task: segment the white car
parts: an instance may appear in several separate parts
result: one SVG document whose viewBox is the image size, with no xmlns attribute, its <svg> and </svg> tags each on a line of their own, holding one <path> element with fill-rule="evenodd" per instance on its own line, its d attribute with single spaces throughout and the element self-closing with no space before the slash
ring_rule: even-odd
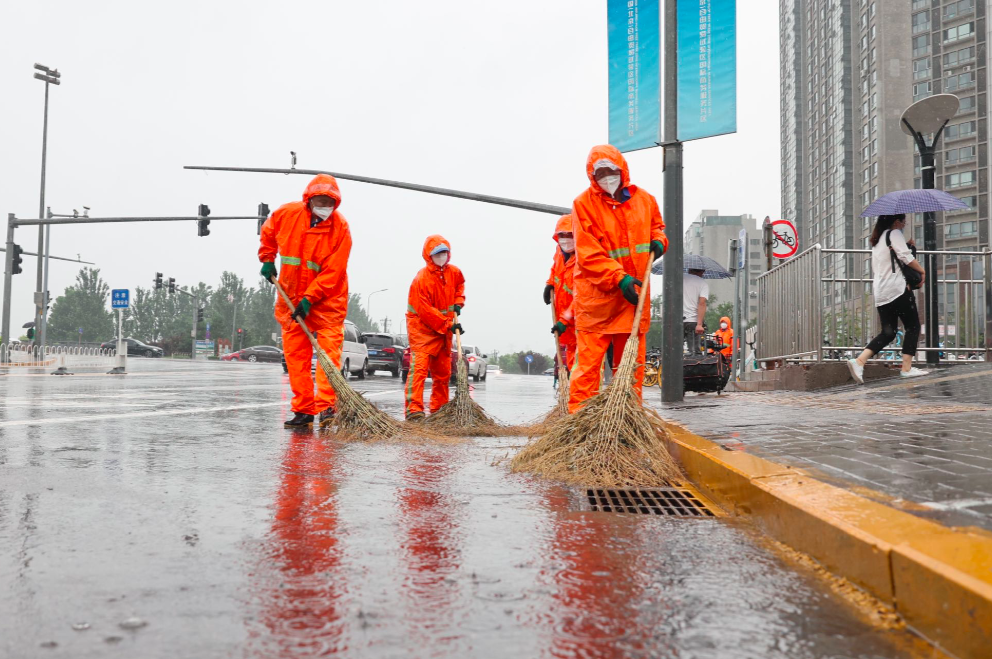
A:
<svg viewBox="0 0 992 659">
<path fill-rule="evenodd" d="M 487 356 L 480 351 L 478 347 L 467 345 L 463 343 L 462 349 L 468 363 L 468 373 L 476 383 L 481 380 L 485 382 L 487 370 Z"/>
<path fill-rule="evenodd" d="M 501 372 L 500 366 L 497 364 L 488 364 L 486 368 L 487 374 L 491 372 L 499 375 Z"/>
<path fill-rule="evenodd" d="M 345 320 L 344 327 L 344 334 L 341 359 L 342 373 L 346 379 L 352 373 L 360 379 L 364 379 L 368 368 L 368 349 L 357 327 L 353 322 Z"/>
</svg>

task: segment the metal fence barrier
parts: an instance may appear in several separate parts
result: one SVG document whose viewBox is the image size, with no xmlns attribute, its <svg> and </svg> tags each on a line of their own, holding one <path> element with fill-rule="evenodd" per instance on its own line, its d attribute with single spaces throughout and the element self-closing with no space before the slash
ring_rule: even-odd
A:
<svg viewBox="0 0 992 659">
<path fill-rule="evenodd" d="M 0 372 L 9 372 L 15 369 L 56 369 L 69 370 L 87 368 L 112 368 L 118 365 L 116 350 L 90 347 L 68 346 L 49 346 L 42 352 L 40 347 L 26 344 L 12 343 L 10 344 L 0 344 Z"/>
<path fill-rule="evenodd" d="M 828 249 L 815 245 L 803 253 L 758 277 L 758 311 L 756 348 L 759 362 L 780 361 L 817 361 L 846 359 L 857 355 L 881 329 L 873 298 L 870 250 Z M 921 362 L 929 349 L 939 351 L 943 359 L 992 361 L 992 251 L 919 251 L 918 255 L 934 254 L 937 267 L 939 346 L 926 349 L 925 325 L 922 329 L 917 354 Z M 875 359 L 899 359 L 902 336 L 901 327 L 897 339 Z M 926 301 L 921 289 L 916 295 L 922 324 Z"/>
</svg>

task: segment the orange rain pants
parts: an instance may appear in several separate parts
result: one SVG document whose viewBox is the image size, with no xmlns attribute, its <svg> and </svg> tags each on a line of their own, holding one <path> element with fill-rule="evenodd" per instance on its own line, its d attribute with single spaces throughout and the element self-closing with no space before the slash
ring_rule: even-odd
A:
<svg viewBox="0 0 992 659">
<path fill-rule="evenodd" d="M 300 326 L 294 322 L 282 331 L 284 353 L 287 357 L 286 361 L 291 388 L 294 394 L 292 405 L 293 412 L 316 415 L 329 408 L 335 408 L 336 396 L 323 370 L 318 363 L 316 367 L 317 397 L 314 396 L 314 380 L 311 375 L 311 367 L 313 351 L 312 345 Z M 343 324 L 319 330 L 315 334 L 319 344 L 337 368 L 341 368 L 341 360 L 344 330 Z"/>
<path fill-rule="evenodd" d="M 604 358 L 610 344 L 612 343 L 615 363 L 613 370 L 615 374 L 625 347 L 629 334 L 601 334 L 577 330 L 577 359 L 571 372 L 570 389 L 569 412 L 574 413 L 583 407 L 586 400 L 599 393 Z M 646 333 L 638 334 L 639 345 L 634 385 L 637 396 L 641 399 L 643 382 L 646 345 Z"/>
<path fill-rule="evenodd" d="M 429 371 L 432 381 L 430 403 L 430 412 L 435 413 L 449 401 L 449 382 L 451 375 L 451 355 L 449 350 L 440 355 L 432 355 L 426 352 L 411 352 L 411 359 L 410 370 L 405 390 L 405 415 L 424 412 L 424 386 Z"/>
</svg>

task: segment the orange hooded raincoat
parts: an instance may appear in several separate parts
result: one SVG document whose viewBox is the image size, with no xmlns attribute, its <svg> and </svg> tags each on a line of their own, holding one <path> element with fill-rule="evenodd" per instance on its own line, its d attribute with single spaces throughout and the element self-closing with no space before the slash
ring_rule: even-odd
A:
<svg viewBox="0 0 992 659">
<path fill-rule="evenodd" d="M 352 241 L 348 223 L 340 212 L 341 195 L 335 178 L 321 173 L 309 182 L 304 192 L 302 201 L 292 202 L 279 207 L 263 225 L 258 254 L 260 262 L 273 262 L 278 252 L 280 259 L 278 281 L 296 306 L 305 296 L 312 305 L 305 322 L 334 364 L 340 367 L 344 325 L 348 304 L 347 267 Z M 292 407 L 295 412 L 315 414 L 335 405 L 335 395 L 321 369 L 317 369 L 318 397 L 314 400 L 314 384 L 311 374 L 312 346 L 300 327 L 291 317 L 289 309 L 281 296 L 277 296 L 275 315 L 283 330 L 283 347 L 294 397 Z M 312 226 L 312 216 L 309 204 L 312 198 L 322 194 L 335 200 L 335 209 L 328 218 Z"/>
<path fill-rule="evenodd" d="M 407 415 L 423 411 L 424 383 L 429 371 L 432 377 L 431 412 L 435 412 L 448 401 L 448 388 L 451 371 L 451 344 L 453 336 L 449 330 L 457 322 L 454 305 L 465 306 L 464 277 L 460 269 L 450 264 L 450 243 L 440 235 L 431 235 L 425 241 L 422 252 L 426 266 L 417 273 L 410 287 L 406 317 L 411 353 L 411 365 L 405 392 L 405 407 Z M 431 252 L 442 243 L 448 247 L 449 263 L 442 267 L 436 266 L 431 257 Z"/>
<path fill-rule="evenodd" d="M 727 323 L 727 329 L 725 330 L 718 328 L 714 333 L 716 338 L 719 343 L 728 346 L 719 352 L 729 358 L 732 356 L 732 351 L 734 331 L 729 317 L 724 316 L 720 318 L 720 323 Z"/>
<path fill-rule="evenodd" d="M 619 151 L 611 145 L 594 146 L 587 157 L 586 170 L 591 185 L 574 200 L 572 213 L 576 247 L 574 312 L 577 346 L 577 360 L 572 374 L 569 407 L 573 412 L 581 408 L 585 401 L 598 392 L 603 356 L 612 342 L 617 363 L 634 324 L 635 308 L 624 297 L 618 285 L 626 274 L 642 280 L 646 266 L 652 258 L 650 247 L 651 241 L 659 241 L 667 251 L 668 240 L 664 232 L 664 223 L 656 200 L 651 194 L 631 184 L 628 165 Z M 600 188 L 593 177 L 597 162 L 609 161 L 621 171 L 621 201 L 616 200 Z M 643 338 L 650 326 L 650 305 L 646 303 L 636 329 L 640 344 L 638 366 L 635 375 L 635 388 L 639 396 L 641 391 L 645 347 Z"/>
<path fill-rule="evenodd" d="M 564 252 L 560 248 L 556 249 L 549 277 L 546 284 L 554 287 L 554 306 L 555 316 L 558 322 L 562 322 L 568 328 L 559 337 L 559 344 L 565 353 L 566 365 L 570 370 L 573 366 L 575 355 L 575 321 L 573 308 L 574 283 L 573 278 L 575 259 L 574 251 L 566 260 Z M 558 242 L 558 234 L 573 232 L 572 215 L 563 215 L 557 222 L 553 236 L 556 243 Z"/>
</svg>

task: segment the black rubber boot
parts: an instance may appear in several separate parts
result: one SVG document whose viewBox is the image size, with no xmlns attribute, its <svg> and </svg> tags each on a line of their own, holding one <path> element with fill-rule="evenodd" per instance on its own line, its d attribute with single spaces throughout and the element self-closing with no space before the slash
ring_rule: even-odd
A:
<svg viewBox="0 0 992 659">
<path fill-rule="evenodd" d="M 335 412 L 331 407 L 319 413 L 319 428 L 326 428 L 332 425 L 334 420 Z"/>
<path fill-rule="evenodd" d="M 314 416 L 297 412 L 292 419 L 289 420 L 284 423 L 284 427 L 289 428 L 301 428 L 312 427 L 314 420 Z"/>
</svg>

